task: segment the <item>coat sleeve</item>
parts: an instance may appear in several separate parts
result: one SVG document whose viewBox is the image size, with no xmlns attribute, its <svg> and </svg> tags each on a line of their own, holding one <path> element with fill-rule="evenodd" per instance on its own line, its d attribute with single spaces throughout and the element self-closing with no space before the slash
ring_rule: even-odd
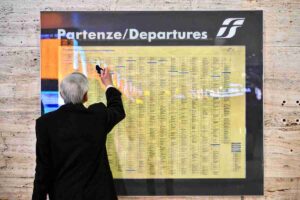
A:
<svg viewBox="0 0 300 200">
<path fill-rule="evenodd" d="M 105 110 L 106 110 L 107 118 L 106 124 L 107 126 L 106 128 L 107 132 L 111 131 L 114 126 L 126 117 L 125 111 L 123 105 L 121 95 L 122 95 L 120 91 L 117 89 L 113 87 L 109 87 L 106 91 L 107 106 Z"/>
<path fill-rule="evenodd" d="M 114 87 L 109 87 L 106 91 L 105 95 L 106 95 L 107 102 L 107 106 L 101 102 L 90 105 L 89 108 L 90 109 L 101 114 L 105 119 L 105 132 L 108 134 L 117 123 L 124 119 L 126 115 L 125 112 L 122 101 L 121 95 L 122 95 L 120 91 Z"/>
<path fill-rule="evenodd" d="M 50 186 L 51 182 L 51 163 L 50 146 L 46 128 L 45 124 L 42 123 L 40 119 L 37 119 L 35 128 L 36 130 L 36 164 L 34 181 L 33 186 L 33 191 L 32 200 L 46 200 L 47 198 L 47 194 L 49 191 Z"/>
</svg>

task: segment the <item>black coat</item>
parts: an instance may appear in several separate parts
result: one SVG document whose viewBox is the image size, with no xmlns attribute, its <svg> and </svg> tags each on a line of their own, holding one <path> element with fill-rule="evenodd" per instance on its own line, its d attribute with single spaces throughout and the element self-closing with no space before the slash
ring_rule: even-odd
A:
<svg viewBox="0 0 300 200">
<path fill-rule="evenodd" d="M 40 117 L 36 121 L 36 163 L 34 185 L 32 200 L 45 200 L 48 193 L 51 200 L 106 200 L 118 199 L 115 190 L 111 170 L 108 162 L 108 158 L 105 144 L 107 135 L 116 124 L 126 117 L 122 102 L 121 96 L 121 92 L 115 88 L 111 87 L 106 90 L 107 107 L 102 102 L 90 105 L 87 109 L 82 103 L 74 104 L 70 103 L 63 105 L 57 110 L 46 114 Z"/>
</svg>

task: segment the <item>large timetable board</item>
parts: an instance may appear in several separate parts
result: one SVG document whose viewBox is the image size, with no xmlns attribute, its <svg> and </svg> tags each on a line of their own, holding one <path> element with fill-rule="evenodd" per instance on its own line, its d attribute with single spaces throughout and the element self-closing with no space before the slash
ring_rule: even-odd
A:
<svg viewBox="0 0 300 200">
<path fill-rule="evenodd" d="M 110 67 L 114 85 L 122 92 L 123 102 L 127 117 L 114 128 L 108 136 L 106 145 L 111 169 L 115 180 L 115 185 L 119 195 L 254 195 L 263 194 L 263 125 L 262 121 L 263 105 L 262 74 L 263 70 L 262 55 L 262 11 L 119 11 L 117 12 L 41 12 L 41 76 L 42 86 L 41 96 L 42 114 L 55 110 L 64 103 L 59 94 L 58 84 L 67 74 L 77 71 L 84 73 L 89 79 L 89 99 L 85 106 L 101 101 L 106 103 L 105 90 L 95 70 L 95 65 Z"/>
</svg>

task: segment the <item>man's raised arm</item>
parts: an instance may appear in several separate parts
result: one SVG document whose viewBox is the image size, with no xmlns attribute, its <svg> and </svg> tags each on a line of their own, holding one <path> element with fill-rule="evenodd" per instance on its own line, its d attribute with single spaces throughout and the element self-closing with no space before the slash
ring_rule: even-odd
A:
<svg viewBox="0 0 300 200">
<path fill-rule="evenodd" d="M 107 108 L 105 109 L 107 113 L 107 127 L 106 129 L 108 133 L 118 122 L 119 122 L 123 119 L 124 119 L 126 115 L 125 112 L 122 101 L 121 95 L 122 95 L 120 91 L 114 87 L 113 86 L 111 75 L 109 69 L 110 68 L 104 68 L 104 69 L 100 76 L 102 83 L 105 85 L 106 89 Z"/>
</svg>

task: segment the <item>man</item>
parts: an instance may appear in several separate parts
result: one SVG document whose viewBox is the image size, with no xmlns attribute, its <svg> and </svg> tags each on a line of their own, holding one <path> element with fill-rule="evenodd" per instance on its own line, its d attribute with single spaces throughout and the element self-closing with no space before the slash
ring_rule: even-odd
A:
<svg viewBox="0 0 300 200">
<path fill-rule="evenodd" d="M 122 102 L 120 91 L 113 87 L 110 73 L 108 68 L 105 68 L 99 76 L 106 89 L 107 107 L 102 102 L 93 104 L 87 108 L 82 104 L 88 100 L 88 80 L 83 74 L 75 72 L 69 75 L 63 79 L 60 85 L 60 93 L 65 103 L 57 110 L 46 114 L 40 117 L 36 121 L 36 163 L 34 185 L 32 200 L 46 200 L 48 193 L 50 200 L 112 200 L 117 198 L 112 175 L 108 161 L 107 153 L 105 144 L 107 135 L 116 124 L 126 117 Z"/>
</svg>

